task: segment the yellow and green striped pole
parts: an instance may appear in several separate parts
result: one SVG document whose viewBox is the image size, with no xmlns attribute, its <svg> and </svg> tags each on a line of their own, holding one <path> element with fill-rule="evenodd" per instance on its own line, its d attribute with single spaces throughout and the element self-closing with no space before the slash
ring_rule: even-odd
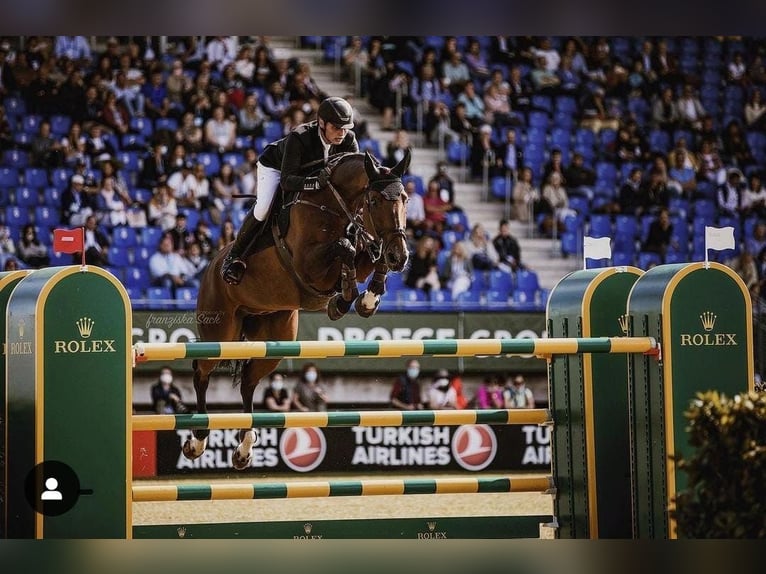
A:
<svg viewBox="0 0 766 574">
<path fill-rule="evenodd" d="M 386 358 L 410 356 L 465 357 L 481 355 L 497 355 L 518 356 L 529 355 L 547 357 L 558 354 L 602 353 L 649 353 L 657 350 L 657 341 L 651 337 L 598 337 L 592 338 L 488 339 L 379 340 L 375 341 L 284 341 L 141 343 L 134 344 L 134 357 L 136 362 L 155 361 L 170 361 L 184 359 L 208 359 L 237 360 L 261 358 L 280 358 L 321 359 L 339 357 L 365 357 Z"/>
<path fill-rule="evenodd" d="M 456 426 L 470 424 L 494 424 L 498 425 L 543 424 L 553 422 L 548 409 L 498 409 L 496 410 L 432 410 L 410 411 L 357 411 L 277 413 L 273 412 L 251 413 L 181 414 L 171 415 L 137 415 L 132 418 L 133 430 L 149 430 L 162 431 L 171 430 L 256 428 L 260 427 L 283 428 L 374 426 L 387 427 L 412 426 Z"/>
<path fill-rule="evenodd" d="M 133 485 L 133 502 L 162 502 L 204 500 L 238 500 L 261 499 L 310 498 L 352 496 L 485 493 L 535 492 L 546 493 L 551 492 L 554 486 L 550 476 L 545 477 L 493 478 L 471 477 L 427 479 L 393 479 L 346 481 L 315 481 L 272 483 L 161 485 Z"/>
</svg>

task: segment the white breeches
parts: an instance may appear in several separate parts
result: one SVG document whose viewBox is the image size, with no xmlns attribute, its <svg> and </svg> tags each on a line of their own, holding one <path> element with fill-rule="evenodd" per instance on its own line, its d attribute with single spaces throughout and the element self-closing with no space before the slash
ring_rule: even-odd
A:
<svg viewBox="0 0 766 574">
<path fill-rule="evenodd" d="M 258 163 L 257 170 L 257 177 L 256 192 L 257 198 L 253 208 L 253 214 L 255 218 L 260 221 L 264 221 L 267 217 L 271 207 L 275 193 L 279 185 L 281 175 L 280 171 L 272 168 L 266 167 Z"/>
</svg>

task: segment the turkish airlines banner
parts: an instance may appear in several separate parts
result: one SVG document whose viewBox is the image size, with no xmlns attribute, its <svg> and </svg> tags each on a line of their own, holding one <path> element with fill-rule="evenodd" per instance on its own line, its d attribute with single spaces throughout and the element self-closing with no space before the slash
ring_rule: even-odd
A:
<svg viewBox="0 0 766 574">
<path fill-rule="evenodd" d="M 380 470 L 403 470 L 423 472 L 468 471 L 550 470 L 550 428 L 533 425 L 464 425 L 460 426 L 370 427 L 260 429 L 260 442 L 253 450 L 252 468 L 280 472 L 342 472 L 355 473 Z M 239 442 L 237 430 L 211 430 L 205 454 L 193 461 L 186 460 L 180 448 L 192 431 L 179 430 L 157 432 L 157 475 L 232 472 L 231 455 Z"/>
</svg>

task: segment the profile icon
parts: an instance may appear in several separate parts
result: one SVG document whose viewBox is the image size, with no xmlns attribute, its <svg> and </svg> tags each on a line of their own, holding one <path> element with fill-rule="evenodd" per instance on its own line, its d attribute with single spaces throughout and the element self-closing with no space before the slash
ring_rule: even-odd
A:
<svg viewBox="0 0 766 574">
<path fill-rule="evenodd" d="M 48 477 L 45 482 L 45 486 L 46 490 L 42 492 L 40 497 L 41 501 L 61 501 L 63 498 L 62 493 L 58 489 L 59 484 L 57 479 L 54 477 Z"/>
</svg>

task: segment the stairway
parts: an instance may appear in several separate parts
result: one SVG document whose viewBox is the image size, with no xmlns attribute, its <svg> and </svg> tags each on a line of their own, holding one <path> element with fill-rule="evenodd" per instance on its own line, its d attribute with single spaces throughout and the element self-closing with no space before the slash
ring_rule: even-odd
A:
<svg viewBox="0 0 766 574">
<path fill-rule="evenodd" d="M 551 240 L 533 236 L 526 224 L 511 220 L 511 232 L 519 240 L 523 261 L 527 267 L 537 273 L 541 287 L 551 289 L 566 274 L 583 266 L 576 258 L 562 259 L 558 245 Z M 481 181 L 473 181 L 467 178 L 464 167 L 449 165 L 448 173 L 456 183 L 455 190 L 456 203 L 465 211 L 471 224 L 481 223 L 492 236 L 496 233 L 500 219 L 504 217 L 505 207 L 502 201 L 485 199 L 486 191 Z M 312 76 L 322 90 L 331 95 L 346 96 L 353 93 L 353 86 L 339 80 L 336 65 L 323 61 L 323 53 L 317 50 L 299 48 L 297 38 L 293 36 L 271 37 L 269 42 L 277 57 L 295 58 L 310 64 Z M 426 181 L 436 173 L 436 163 L 444 157 L 438 148 L 422 146 L 417 134 L 409 133 L 414 146 L 410 172 L 421 177 Z M 362 117 L 367 121 L 369 135 L 379 142 L 382 150 L 391 139 L 394 132 L 381 131 L 378 111 L 363 98 L 353 98 L 353 104 Z"/>
</svg>

